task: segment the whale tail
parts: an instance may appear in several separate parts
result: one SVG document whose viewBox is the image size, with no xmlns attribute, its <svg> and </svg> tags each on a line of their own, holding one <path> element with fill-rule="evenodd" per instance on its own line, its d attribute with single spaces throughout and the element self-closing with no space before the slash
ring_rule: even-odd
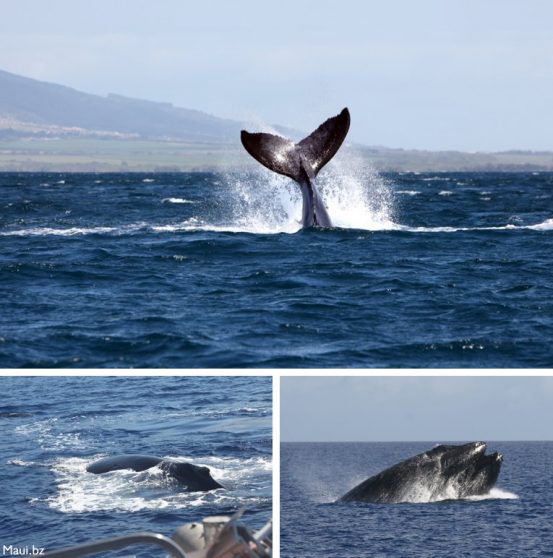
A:
<svg viewBox="0 0 553 558">
<path fill-rule="evenodd" d="M 301 182 L 307 172 L 308 178 L 313 178 L 334 156 L 343 142 L 348 132 L 350 124 L 350 115 L 348 109 L 344 108 L 338 115 L 328 119 L 308 136 L 296 144 L 289 140 L 276 135 L 265 133 L 250 133 L 244 130 L 241 131 L 241 141 L 247 152 L 262 165 L 275 172 Z"/>
</svg>

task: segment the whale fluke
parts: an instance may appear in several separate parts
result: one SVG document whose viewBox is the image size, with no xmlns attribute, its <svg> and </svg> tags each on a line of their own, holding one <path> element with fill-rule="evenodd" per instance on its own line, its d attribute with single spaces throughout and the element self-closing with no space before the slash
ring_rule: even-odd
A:
<svg viewBox="0 0 553 558">
<path fill-rule="evenodd" d="M 266 133 L 251 133 L 241 130 L 241 141 L 247 152 L 262 165 L 276 173 L 289 177 L 298 183 L 302 191 L 303 201 L 302 223 L 304 227 L 314 226 L 331 227 L 330 218 L 318 193 L 311 181 L 324 166 L 329 162 L 339 149 L 348 132 L 350 124 L 350 116 L 348 108 L 344 108 L 338 115 L 328 119 L 313 132 L 297 144 L 287 139 L 277 135 Z"/>
<path fill-rule="evenodd" d="M 303 178 L 301 168 L 302 159 L 311 166 L 305 170 L 310 178 L 314 177 L 325 164 L 329 162 L 336 153 L 343 142 L 348 132 L 350 124 L 350 115 L 348 109 L 344 108 L 339 115 L 328 119 L 313 132 L 297 144 L 280 136 L 267 133 L 252 133 L 242 130 L 241 135 L 241 140 L 248 153 L 264 166 L 271 170 L 300 182 Z"/>
</svg>

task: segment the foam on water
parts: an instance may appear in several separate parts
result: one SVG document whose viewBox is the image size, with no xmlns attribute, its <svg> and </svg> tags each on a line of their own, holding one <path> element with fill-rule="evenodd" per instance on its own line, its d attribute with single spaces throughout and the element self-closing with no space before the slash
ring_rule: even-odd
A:
<svg viewBox="0 0 553 558">
<path fill-rule="evenodd" d="M 53 417 L 47 419 L 41 420 L 31 423 L 18 426 L 15 430 L 16 434 L 33 439 L 34 443 L 38 444 L 43 451 L 56 451 L 72 449 L 72 450 L 85 448 L 87 443 L 82 440 L 81 435 L 77 432 L 60 432 L 58 426 L 58 418 Z"/>
<path fill-rule="evenodd" d="M 489 493 L 483 495 L 477 496 L 473 496 L 466 499 L 468 500 L 477 501 L 493 499 L 519 499 L 519 496 L 511 492 L 495 487 L 490 490 Z"/>
<path fill-rule="evenodd" d="M 182 198 L 176 198 L 172 197 L 174 198 L 166 198 L 162 199 L 162 203 L 185 204 L 191 204 L 196 202 Z"/>
<path fill-rule="evenodd" d="M 545 221 L 541 223 L 527 227 L 528 229 L 537 230 L 553 230 L 553 217 L 552 219 L 548 219 Z"/>
<path fill-rule="evenodd" d="M 106 234 L 115 233 L 120 229 L 116 227 L 78 227 L 62 228 L 40 227 L 32 227 L 27 229 L 20 229 L 9 231 L 4 231 L 0 232 L 0 236 L 70 236 L 92 234 Z"/>
<path fill-rule="evenodd" d="M 459 493 L 459 488 L 453 484 L 449 484 L 437 491 L 430 485 L 421 484 L 419 485 L 414 485 L 409 492 L 405 494 L 401 501 L 404 503 L 431 503 L 455 500 L 476 501 L 495 499 L 518 499 L 517 495 L 513 493 L 494 487 L 488 493 L 480 495 L 465 497 L 461 497 Z"/>
<path fill-rule="evenodd" d="M 78 513 L 96 511 L 131 511 L 167 509 L 173 510 L 200 506 L 208 504 L 227 505 L 235 507 L 251 507 L 266 499 L 262 494 L 264 487 L 260 486 L 256 487 L 254 479 L 271 470 L 271 459 L 257 457 L 248 459 L 224 458 L 210 456 L 189 458 L 181 457 L 177 459 L 209 467 L 214 478 L 222 483 L 226 488 L 208 492 L 185 492 L 157 466 L 145 471 L 120 470 L 98 475 L 87 472 L 86 468 L 89 463 L 100 456 L 94 458 L 73 458 L 59 459 L 51 466 L 57 488 L 57 494 L 43 499 L 37 498 L 31 501 L 35 503 L 45 503 L 54 510 L 64 513 Z M 248 491 L 241 489 L 242 484 L 249 484 Z"/>
<path fill-rule="evenodd" d="M 452 227 L 448 226 L 430 227 L 410 227 L 396 224 L 395 229 L 407 232 L 424 233 L 439 233 L 443 232 L 452 233 L 456 232 L 479 231 L 522 230 L 553 230 L 553 219 L 547 219 L 546 221 L 533 225 L 521 225 L 509 224 L 498 226 L 476 227 Z"/>
</svg>

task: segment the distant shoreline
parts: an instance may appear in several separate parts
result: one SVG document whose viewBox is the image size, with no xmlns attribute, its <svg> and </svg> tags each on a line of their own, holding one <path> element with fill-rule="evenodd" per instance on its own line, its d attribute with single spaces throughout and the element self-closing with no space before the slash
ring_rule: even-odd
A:
<svg viewBox="0 0 553 558">
<path fill-rule="evenodd" d="M 256 168 L 238 143 L 197 143 L 178 141 L 164 141 L 133 139 L 122 140 L 89 138 L 60 138 L 54 139 L 19 138 L 0 140 L 0 172 L 93 172 L 98 173 L 121 172 L 238 172 Z M 344 158 L 353 157 L 357 165 L 366 165 L 379 172 L 553 172 L 553 151 L 511 151 L 491 153 L 478 152 L 472 153 L 453 151 L 430 151 L 358 146 L 349 145 L 344 150 Z"/>
</svg>

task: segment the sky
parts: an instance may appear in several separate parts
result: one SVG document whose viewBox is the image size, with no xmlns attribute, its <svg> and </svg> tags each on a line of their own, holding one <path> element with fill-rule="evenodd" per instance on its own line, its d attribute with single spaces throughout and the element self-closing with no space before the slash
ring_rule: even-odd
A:
<svg viewBox="0 0 553 558">
<path fill-rule="evenodd" d="M 337 377 L 281 377 L 281 441 L 286 442 L 311 441 L 429 441 L 434 442 L 524 440 L 553 440 L 553 377 L 349 377 L 345 375 Z"/>
<path fill-rule="evenodd" d="M 438 150 L 492 151 L 514 149 L 553 150 L 553 32 L 553 3 L 549 0 L 330 0 L 281 0 L 270 2 L 255 0 L 158 0 L 96 0 L 92 2 L 69 0 L 0 0 L 0 69 L 102 95 L 111 92 L 201 110 L 214 115 L 244 121 L 277 124 L 309 131 L 347 105 L 352 113 L 351 140 L 369 145 Z"/>
</svg>

